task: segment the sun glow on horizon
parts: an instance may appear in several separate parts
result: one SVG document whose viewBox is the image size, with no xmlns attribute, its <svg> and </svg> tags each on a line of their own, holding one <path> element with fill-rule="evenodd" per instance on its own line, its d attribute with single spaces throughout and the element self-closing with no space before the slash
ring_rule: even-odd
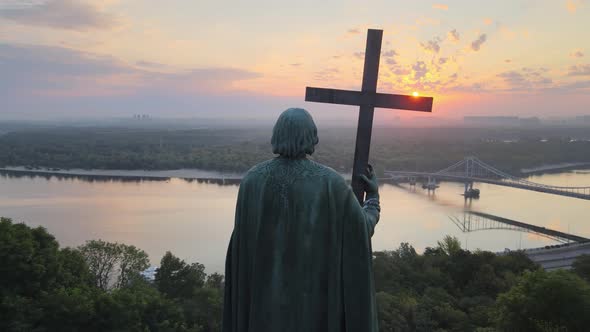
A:
<svg viewBox="0 0 590 332">
<path fill-rule="evenodd" d="M 416 91 L 415 91 L 411 94 L 415 97 L 418 97 L 420 94 Z"/>
</svg>

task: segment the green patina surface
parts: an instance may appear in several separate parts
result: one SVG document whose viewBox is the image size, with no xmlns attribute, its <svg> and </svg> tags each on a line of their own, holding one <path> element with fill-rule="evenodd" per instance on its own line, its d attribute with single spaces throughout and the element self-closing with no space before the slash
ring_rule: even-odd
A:
<svg viewBox="0 0 590 332">
<path fill-rule="evenodd" d="M 302 109 L 290 109 L 281 115 L 275 127 L 272 143 L 274 151 L 280 155 L 276 158 L 262 163 L 250 170 L 241 183 L 236 207 L 235 222 L 226 260 L 226 282 L 223 327 L 223 331 L 377 331 L 377 315 L 371 261 L 371 237 L 379 217 L 379 208 L 374 205 L 361 206 L 343 178 L 330 168 L 305 158 L 305 154 L 311 154 L 317 141 L 317 133 L 311 116 Z M 372 192 L 369 196 L 377 199 L 378 193 Z"/>
</svg>

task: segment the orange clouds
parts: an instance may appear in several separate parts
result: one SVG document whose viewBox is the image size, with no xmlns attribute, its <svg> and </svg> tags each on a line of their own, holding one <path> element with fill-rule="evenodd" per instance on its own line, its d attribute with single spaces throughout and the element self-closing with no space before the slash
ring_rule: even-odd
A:
<svg viewBox="0 0 590 332">
<path fill-rule="evenodd" d="M 447 35 L 448 35 L 448 39 L 454 42 L 458 42 L 460 39 L 460 34 L 456 31 L 458 30 L 454 29 L 450 31 L 449 31 Z"/>
<path fill-rule="evenodd" d="M 567 10 L 571 13 L 575 13 L 582 4 L 582 1 L 580 0 L 567 0 L 566 2 L 566 6 Z"/>
<path fill-rule="evenodd" d="M 444 10 L 446 11 L 449 8 L 448 5 L 442 4 L 433 4 L 432 7 L 433 9 Z"/>
</svg>

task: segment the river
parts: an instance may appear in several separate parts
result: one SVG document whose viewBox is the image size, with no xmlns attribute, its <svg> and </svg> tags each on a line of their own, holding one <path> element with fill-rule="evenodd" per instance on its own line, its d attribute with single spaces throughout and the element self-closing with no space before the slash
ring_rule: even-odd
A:
<svg viewBox="0 0 590 332">
<path fill-rule="evenodd" d="M 225 185 L 173 178 L 167 179 L 97 179 L 85 177 L 21 176 L 2 174 L 0 178 L 0 215 L 33 226 L 42 226 L 55 236 L 62 246 L 77 246 L 92 238 L 135 245 L 149 253 L 152 264 L 156 265 L 167 250 L 186 261 L 203 263 L 209 272 L 222 272 L 228 242 L 233 226 L 233 216 L 238 187 L 235 183 Z M 463 233 L 452 221 L 450 217 L 463 218 L 463 210 L 467 207 L 473 210 L 582 236 L 590 237 L 590 201 L 485 184 L 476 183 L 474 187 L 481 190 L 480 200 L 465 201 L 462 195 L 463 184 L 443 182 L 434 195 L 429 195 L 420 188 L 414 190 L 406 186 L 383 184 L 381 190 L 382 215 L 373 238 L 373 250 L 395 250 L 401 242 L 409 242 L 419 251 L 434 245 L 446 234 L 457 236 L 464 247 L 470 250 L 481 249 L 495 251 L 543 246 L 558 243 L 535 234 L 504 230 L 491 230 Z M 590 186 L 590 173 L 586 171 L 570 171 L 559 173 L 530 176 L 529 181 L 564 186 Z"/>
</svg>

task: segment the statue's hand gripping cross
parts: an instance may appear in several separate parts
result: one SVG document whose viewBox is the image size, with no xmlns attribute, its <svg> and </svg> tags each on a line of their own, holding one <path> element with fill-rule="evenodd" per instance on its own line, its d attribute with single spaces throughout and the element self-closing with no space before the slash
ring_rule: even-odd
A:
<svg viewBox="0 0 590 332">
<path fill-rule="evenodd" d="M 427 112 L 432 112 L 433 98 L 403 95 L 376 93 L 383 30 L 368 29 L 362 86 L 361 91 L 355 91 L 307 87 L 305 101 L 360 106 L 354 160 L 352 180 L 352 188 L 361 205 L 364 200 L 364 186 L 360 175 L 364 173 L 367 167 L 370 148 L 374 108 L 388 108 Z"/>
</svg>

